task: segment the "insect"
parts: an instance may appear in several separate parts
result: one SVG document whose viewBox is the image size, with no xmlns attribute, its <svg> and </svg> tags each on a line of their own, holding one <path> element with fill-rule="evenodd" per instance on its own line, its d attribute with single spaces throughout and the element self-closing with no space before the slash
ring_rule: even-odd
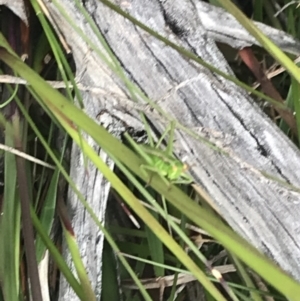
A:
<svg viewBox="0 0 300 301">
<path fill-rule="evenodd" d="M 153 142 L 149 127 L 146 127 L 149 139 L 149 145 L 136 144 L 128 134 L 126 137 L 132 146 L 145 161 L 140 167 L 146 177 L 150 177 L 149 178 L 147 185 L 151 184 L 152 175 L 149 176 L 148 172 L 155 173 L 165 182 L 168 187 L 172 184 L 188 184 L 194 181 L 186 172 L 188 168 L 187 164 L 184 163 L 174 157 L 173 152 L 173 143 L 175 126 L 175 122 L 171 122 L 171 123 L 161 137 L 155 146 Z M 165 150 L 159 148 L 162 142 L 168 133 L 170 132 L 167 146 Z"/>
</svg>

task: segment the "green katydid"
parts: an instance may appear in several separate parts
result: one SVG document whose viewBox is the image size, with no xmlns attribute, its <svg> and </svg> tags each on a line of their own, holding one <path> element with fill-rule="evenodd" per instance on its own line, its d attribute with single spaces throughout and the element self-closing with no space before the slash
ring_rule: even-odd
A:
<svg viewBox="0 0 300 301">
<path fill-rule="evenodd" d="M 171 123 L 161 137 L 155 146 L 150 131 L 149 126 L 145 124 L 149 139 L 149 145 L 136 144 L 131 137 L 127 133 L 125 136 L 132 146 L 137 152 L 146 162 L 140 166 L 145 176 L 149 176 L 147 172 L 148 171 L 155 173 L 169 186 L 172 184 L 190 184 L 193 180 L 186 172 L 188 168 L 186 164 L 174 157 L 173 152 L 173 143 L 175 126 L 175 122 L 171 122 Z M 168 133 L 170 132 L 169 136 L 169 140 L 166 149 L 162 150 L 159 148 L 163 140 Z M 149 185 L 152 177 L 150 175 L 148 182 Z"/>
</svg>

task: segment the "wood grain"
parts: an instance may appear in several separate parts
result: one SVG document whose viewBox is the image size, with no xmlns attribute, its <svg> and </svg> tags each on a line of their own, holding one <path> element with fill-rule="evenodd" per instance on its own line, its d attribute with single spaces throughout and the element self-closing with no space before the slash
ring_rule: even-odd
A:
<svg viewBox="0 0 300 301">
<path fill-rule="evenodd" d="M 260 170 L 289 183 L 299 187 L 300 171 L 299 151 L 259 108 L 245 92 L 234 84 L 185 58 L 97 1 L 87 0 L 84 6 L 95 22 L 129 78 L 138 85 L 145 94 L 155 101 L 167 112 L 185 126 L 191 128 L 206 128 L 212 133 L 220 133 L 231 138 L 227 141 L 206 134 L 205 136 L 231 155 L 227 156 L 190 137 L 182 132 L 178 132 L 177 141 L 179 148 L 184 150 L 193 163 L 191 172 L 199 184 L 206 190 L 225 219 L 233 228 L 300 281 L 300 231 L 299 208 L 300 194 L 277 182 L 263 176 Z M 220 13 L 225 23 L 219 23 L 218 35 L 231 36 L 226 29 L 234 27 L 223 11 L 207 6 L 200 1 L 186 0 L 159 1 L 154 0 L 113 1 L 139 20 L 166 37 L 190 50 L 207 62 L 227 73 L 232 74 L 230 68 L 215 44 L 212 33 L 207 31 L 205 14 Z M 127 97 L 127 92 L 123 83 L 109 69 L 106 65 L 84 42 L 65 20 L 55 7 L 55 0 L 51 3 L 44 1 L 72 49 L 77 68 L 77 76 L 84 85 L 97 86 Z M 139 127 L 139 122 L 134 111 L 125 114 L 112 105 L 109 97 L 85 93 L 87 113 L 96 118 L 96 113 L 104 109 L 124 118 L 131 118 Z M 68 14 L 93 42 L 103 49 L 82 15 L 70 0 L 61 0 L 60 4 Z M 277 38 L 293 53 L 298 53 L 299 43 L 280 31 Z M 88 199 L 95 199 L 104 203 L 100 210 L 105 210 L 105 194 L 100 195 L 92 185 L 86 195 Z M 78 227 L 86 227 L 80 210 L 74 202 L 70 193 L 70 201 L 75 212 L 74 222 L 78 223 Z M 76 178 L 83 167 L 78 160 L 78 154 L 73 151 L 72 176 Z M 243 31 L 240 41 L 254 40 Z M 152 123 L 161 131 L 163 125 L 155 119 Z M 88 235 L 87 229 L 81 229 L 82 240 Z M 77 179 L 78 185 L 88 185 Z M 233 34 L 231 39 L 238 39 Z"/>
</svg>

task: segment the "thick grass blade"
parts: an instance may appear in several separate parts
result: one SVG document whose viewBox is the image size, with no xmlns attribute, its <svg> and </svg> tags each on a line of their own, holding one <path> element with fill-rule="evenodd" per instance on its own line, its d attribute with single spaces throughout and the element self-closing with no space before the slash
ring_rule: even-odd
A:
<svg viewBox="0 0 300 301">
<path fill-rule="evenodd" d="M 46 246 L 55 262 L 64 276 L 68 281 L 70 285 L 81 300 L 84 300 L 84 294 L 83 290 L 81 286 L 73 275 L 66 263 L 62 257 L 62 256 L 53 243 L 49 237 L 41 223 L 36 215 L 36 214 L 33 208 L 31 206 L 31 216 L 33 224 L 43 242 Z"/>
<path fill-rule="evenodd" d="M 1 217 L 0 218 L 0 224 L 1 228 L 0 235 L 0 276 L 2 292 L 5 300 L 18 300 L 20 291 L 19 275 L 20 241 L 20 201 L 16 194 L 16 177 L 17 179 L 15 156 L 7 152 L 6 152 L 4 157 L 5 167 L 5 183 Z M 13 139 L 11 133 L 8 128 L 8 133 L 6 136 L 5 144 L 9 146 L 13 146 Z"/>
<path fill-rule="evenodd" d="M 293 78 L 292 79 L 291 88 L 291 92 L 294 106 L 296 122 L 297 126 L 298 134 L 298 145 L 300 145 L 300 83 Z"/>
<path fill-rule="evenodd" d="M 120 295 L 119 284 L 117 278 L 118 278 L 116 264 L 116 259 L 113 253 L 113 251 L 109 246 L 108 242 L 104 242 L 103 253 L 103 264 L 102 268 L 103 272 L 102 283 L 102 293 L 101 300 L 104 301 L 121 300 Z"/>
<path fill-rule="evenodd" d="M 52 227 L 55 210 L 56 201 L 57 193 L 57 188 L 59 176 L 59 171 L 60 170 L 56 169 L 52 177 L 47 193 L 43 207 L 41 211 L 40 218 L 41 223 L 45 230 L 48 235 L 49 235 Z M 39 236 L 36 240 L 36 253 L 38 264 L 43 257 L 46 250 L 46 247 L 40 237 Z"/>
<path fill-rule="evenodd" d="M 148 244 L 149 249 L 152 260 L 160 264 L 163 264 L 165 259 L 164 256 L 164 250 L 162 241 L 158 239 L 156 235 L 155 235 L 147 226 L 145 230 L 146 232 Z M 164 269 L 160 266 L 155 266 L 154 269 L 156 278 L 157 277 L 163 277 L 165 274 Z M 158 220 L 158 215 L 154 213 L 151 214 L 153 214 L 155 219 Z"/>
<path fill-rule="evenodd" d="M 298 66 L 278 47 L 267 37 L 262 33 L 252 21 L 248 18 L 234 5 L 232 1 L 228 0 L 218 0 L 222 5 L 227 10 L 235 17 L 248 32 L 253 35 L 256 39 L 279 63 L 286 68 L 287 72 L 290 73 L 300 84 L 300 74 Z"/>
<path fill-rule="evenodd" d="M 72 257 L 77 273 L 79 279 L 84 293 L 84 298 L 81 300 L 92 301 L 96 301 L 96 297 L 94 293 L 86 271 L 83 263 L 81 259 L 80 252 L 78 246 L 76 242 L 75 234 L 72 228 L 71 223 L 67 215 L 67 209 L 66 209 L 62 199 L 59 197 L 57 204 L 59 214 L 63 228 L 66 241 Z"/>
</svg>

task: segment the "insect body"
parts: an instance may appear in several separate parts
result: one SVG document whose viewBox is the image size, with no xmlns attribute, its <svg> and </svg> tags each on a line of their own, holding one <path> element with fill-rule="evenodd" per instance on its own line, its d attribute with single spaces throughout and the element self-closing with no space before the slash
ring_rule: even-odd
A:
<svg viewBox="0 0 300 301">
<path fill-rule="evenodd" d="M 169 127 L 158 142 L 156 146 L 153 146 L 153 142 L 149 135 L 150 145 L 140 145 L 135 143 L 131 138 L 127 136 L 127 138 L 132 145 L 135 149 L 146 162 L 140 166 L 145 175 L 149 177 L 148 183 L 148 185 L 151 181 L 152 177 L 151 175 L 150 178 L 148 173 L 149 171 L 156 174 L 169 186 L 172 184 L 189 184 L 194 180 L 186 173 L 188 166 L 173 156 L 172 153 L 174 130 L 175 125 L 171 123 L 171 127 Z M 158 148 L 168 131 L 170 131 L 169 141 L 166 150 L 162 150 Z"/>
<path fill-rule="evenodd" d="M 184 184 L 188 184 L 192 182 L 192 178 L 185 173 L 188 169 L 187 165 L 176 158 L 170 155 L 169 155 L 162 151 L 155 148 L 143 145 L 139 145 L 142 149 L 148 156 L 152 160 L 151 166 L 143 164 L 140 168 L 147 170 L 147 169 L 157 173 L 162 177 L 164 177 L 172 183 Z"/>
</svg>

